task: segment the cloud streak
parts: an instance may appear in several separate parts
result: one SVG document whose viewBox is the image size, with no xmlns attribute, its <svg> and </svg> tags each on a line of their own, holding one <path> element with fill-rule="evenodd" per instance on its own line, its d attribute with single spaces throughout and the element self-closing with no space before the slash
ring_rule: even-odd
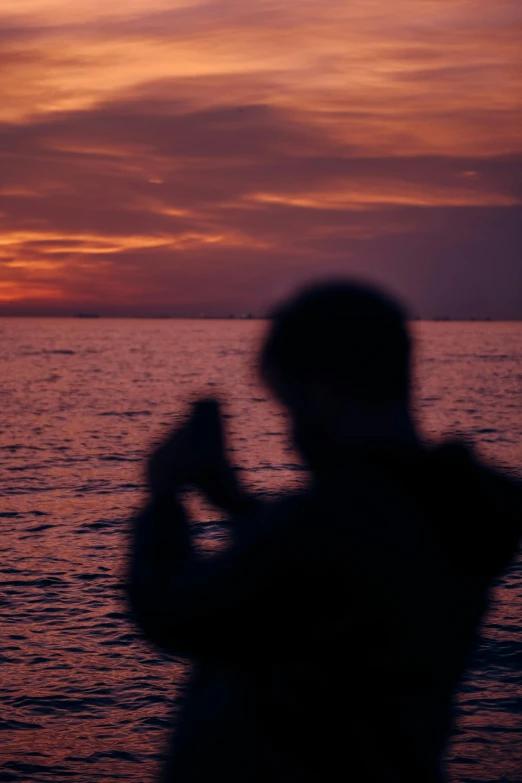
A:
<svg viewBox="0 0 522 783">
<path fill-rule="evenodd" d="M 250 6 L 236 1 L 123 3 L 22 0 L 15 16 L 0 15 L 0 171 L 0 312 L 70 312 L 87 306 L 109 313 L 261 311 L 273 297 L 303 279 L 326 272 L 362 274 L 399 290 L 418 311 L 428 314 L 449 309 L 454 316 L 522 317 L 521 238 L 519 223 L 522 200 L 521 9 L 517 2 L 398 0 L 389 3 L 279 2 L 264 0 Z M 510 285 L 489 273 L 501 264 Z M 450 275 L 447 258 L 461 273 Z"/>
</svg>

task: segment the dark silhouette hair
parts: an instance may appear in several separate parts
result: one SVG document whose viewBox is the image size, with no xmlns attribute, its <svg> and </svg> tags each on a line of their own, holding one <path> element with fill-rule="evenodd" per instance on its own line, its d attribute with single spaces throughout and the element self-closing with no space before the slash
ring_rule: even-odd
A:
<svg viewBox="0 0 522 783">
<path fill-rule="evenodd" d="M 273 313 L 273 321 L 261 354 L 261 373 L 263 378 L 277 393 L 281 388 L 281 384 L 295 387 L 308 381 L 319 381 L 328 385 L 332 390 L 353 400 L 377 404 L 392 403 L 408 403 L 410 380 L 410 344 L 405 315 L 400 306 L 372 288 L 343 281 L 333 281 L 305 288 Z"/>
</svg>

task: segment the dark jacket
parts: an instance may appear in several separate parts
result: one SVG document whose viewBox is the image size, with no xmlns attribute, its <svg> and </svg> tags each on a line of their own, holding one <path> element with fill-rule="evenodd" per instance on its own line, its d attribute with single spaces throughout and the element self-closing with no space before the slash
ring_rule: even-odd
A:
<svg viewBox="0 0 522 783">
<path fill-rule="evenodd" d="M 471 652 L 493 579 L 505 569 L 516 552 L 521 529 L 522 492 L 516 483 L 476 462 L 464 447 L 449 444 L 440 448 L 329 454 L 315 465 L 315 484 L 308 492 L 270 504 L 235 522 L 236 541 L 226 552 L 210 559 L 198 559 L 192 551 L 187 522 L 179 503 L 149 507 L 137 521 L 129 593 L 135 615 L 147 637 L 164 649 L 197 662 L 197 673 L 183 716 L 165 779 L 184 783 L 221 778 L 232 783 L 249 780 L 291 781 L 353 779 L 361 783 L 441 781 L 440 761 L 451 727 L 452 699 Z"/>
</svg>

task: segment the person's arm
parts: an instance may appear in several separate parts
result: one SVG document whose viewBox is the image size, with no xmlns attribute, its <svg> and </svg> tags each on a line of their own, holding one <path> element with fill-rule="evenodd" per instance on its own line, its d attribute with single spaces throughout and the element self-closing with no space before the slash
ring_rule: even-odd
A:
<svg viewBox="0 0 522 783">
<path fill-rule="evenodd" d="M 146 620 L 148 607 L 157 599 L 160 583 L 165 580 L 165 573 L 179 566 L 182 562 L 192 560 L 195 555 L 188 519 L 179 498 L 175 494 L 161 498 L 151 498 L 144 508 L 133 521 L 130 567 L 128 586 L 129 599 L 137 621 L 147 635 L 150 635 Z"/>
<path fill-rule="evenodd" d="M 247 536 L 221 554 L 207 559 L 195 557 L 191 546 L 187 518 L 178 499 L 159 503 L 154 501 L 136 518 L 129 593 L 131 605 L 138 622 L 149 639 L 169 652 L 190 657 L 230 657 L 249 647 L 269 644 L 289 598 L 289 591 L 281 587 L 291 583 L 289 568 L 295 543 L 289 529 L 288 520 L 296 505 L 296 500 L 280 504 L 271 510 L 268 523 L 266 508 L 243 519 L 239 523 L 259 532 Z"/>
<path fill-rule="evenodd" d="M 174 603 L 179 612 L 187 597 L 184 591 L 203 569 L 193 545 L 189 521 L 182 503 L 182 492 L 187 485 L 199 484 L 205 493 L 215 504 L 227 509 L 231 515 L 228 522 L 236 542 L 245 538 L 251 526 L 247 514 L 259 506 L 259 502 L 242 491 L 224 457 L 223 443 L 218 418 L 219 412 L 215 403 L 205 402 L 195 406 L 192 418 L 185 426 L 174 433 L 152 454 L 148 464 L 149 502 L 134 520 L 128 590 L 129 599 L 137 622 L 152 641 L 164 647 L 177 648 L 178 644 L 171 632 L 166 631 L 166 616 Z"/>
</svg>

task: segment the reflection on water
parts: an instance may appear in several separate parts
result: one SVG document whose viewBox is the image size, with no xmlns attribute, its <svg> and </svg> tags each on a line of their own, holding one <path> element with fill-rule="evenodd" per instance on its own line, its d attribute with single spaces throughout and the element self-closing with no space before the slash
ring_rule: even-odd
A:
<svg viewBox="0 0 522 783">
<path fill-rule="evenodd" d="M 1 527 L 1 718 L 0 781 L 151 781 L 162 749 L 169 711 L 187 673 L 185 663 L 162 657 L 142 643 L 127 620 L 121 594 L 128 516 L 141 500 L 143 458 L 152 439 L 181 416 L 191 395 L 210 392 L 226 396 L 231 455 L 250 487 L 270 493 L 300 484 L 304 474 L 298 458 L 286 442 L 287 426 L 284 414 L 269 398 L 250 370 L 263 328 L 262 322 L 2 319 L 0 323 L 0 443 L 3 501 L 0 510 Z M 458 430 L 474 440 L 479 450 L 498 464 L 518 471 L 522 462 L 521 372 L 522 324 L 436 324 L 415 324 L 419 339 L 417 354 L 417 410 L 424 432 L 430 437 Z M 522 563 L 521 559 L 498 587 L 472 671 L 461 692 L 459 725 L 450 754 L 453 781 L 522 781 L 522 686 Z M 212 510 L 199 506 L 208 549 L 218 545 L 221 533 Z"/>
</svg>

